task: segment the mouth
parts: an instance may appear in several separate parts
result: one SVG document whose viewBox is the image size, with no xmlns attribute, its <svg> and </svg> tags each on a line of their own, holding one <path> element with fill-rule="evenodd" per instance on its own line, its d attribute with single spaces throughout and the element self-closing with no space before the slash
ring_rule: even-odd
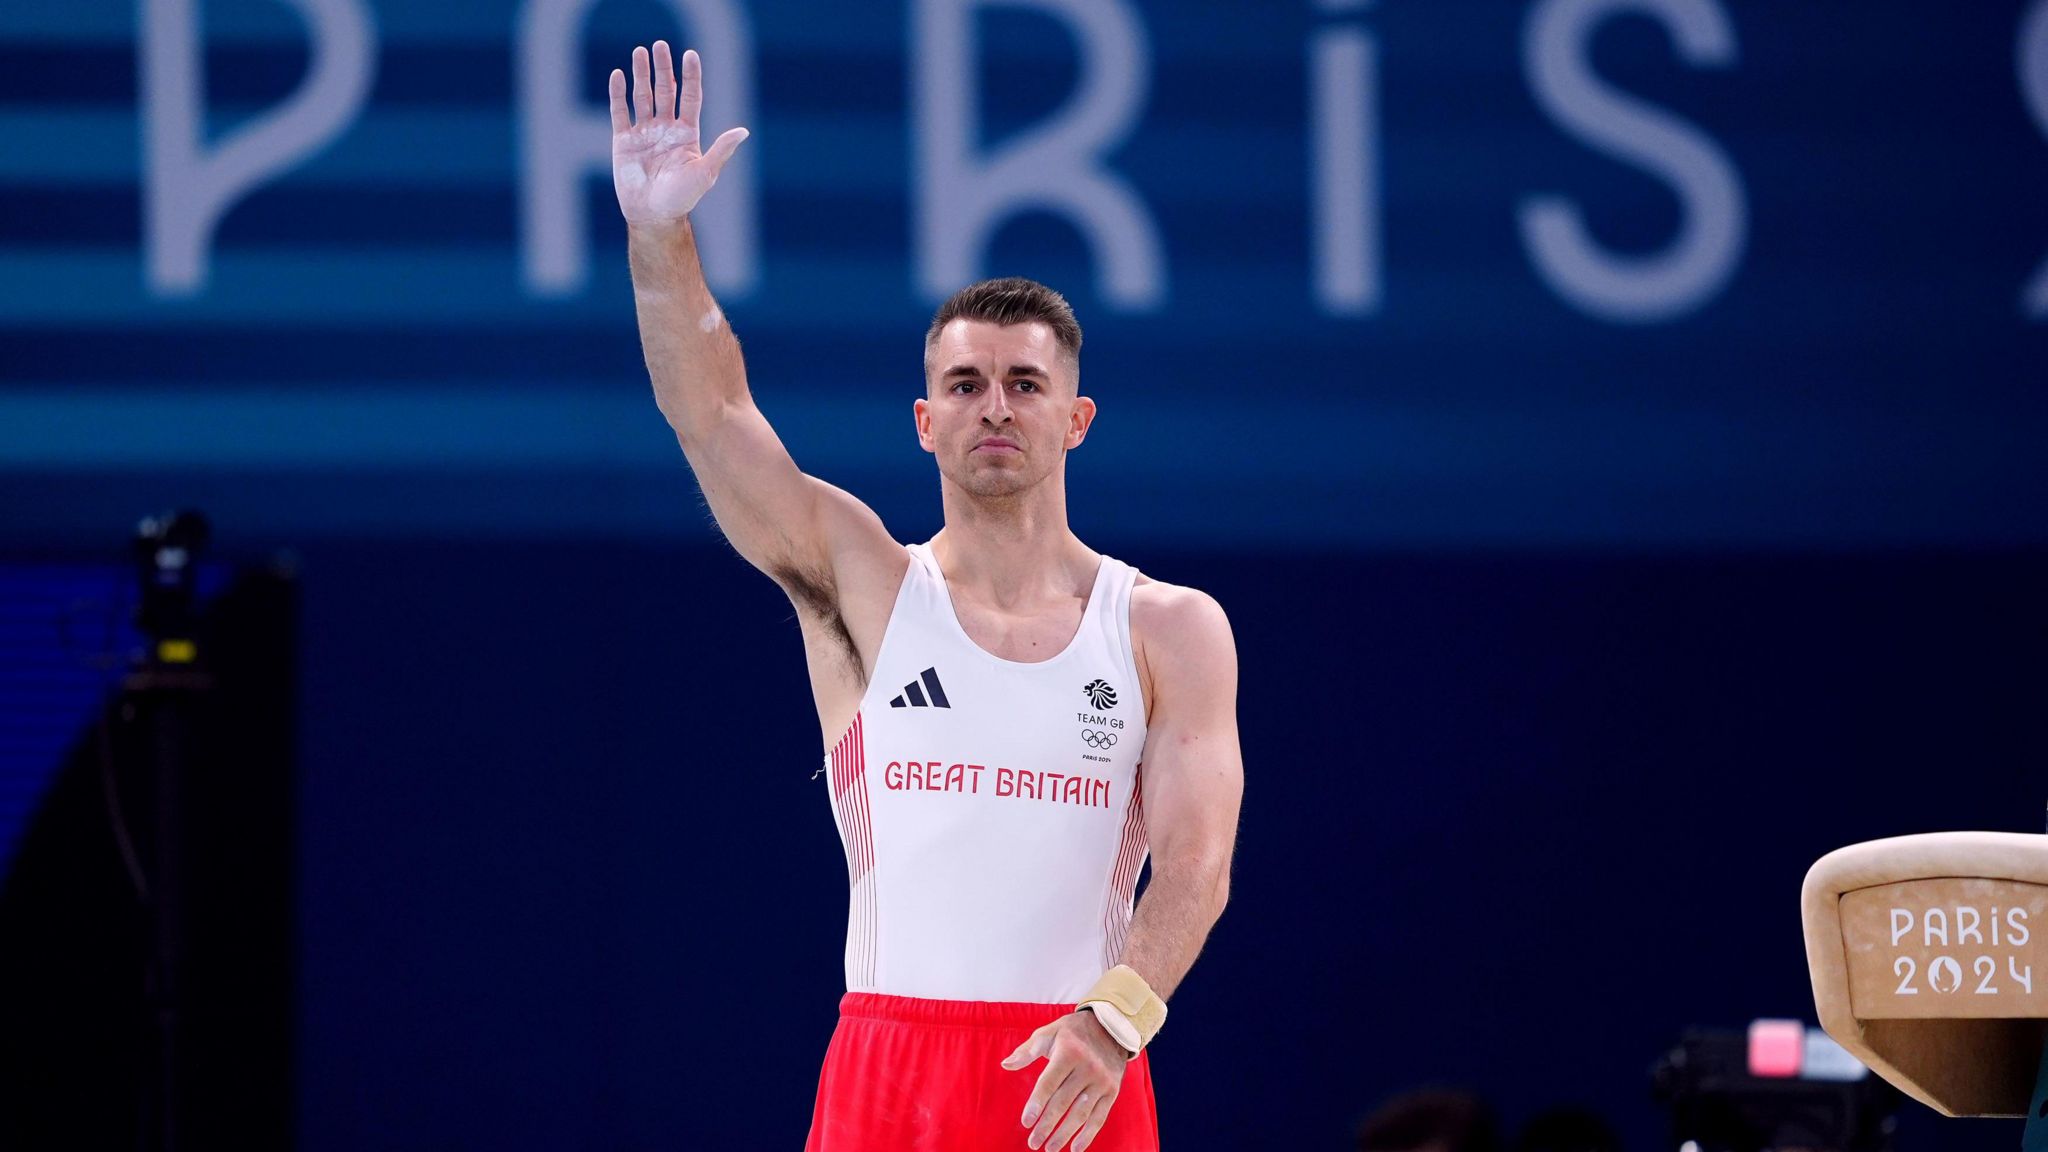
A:
<svg viewBox="0 0 2048 1152">
<path fill-rule="evenodd" d="M 985 438 L 977 443 L 971 451 L 979 452 L 1012 453 L 1022 452 L 1020 448 L 1013 442 L 999 438 Z"/>
</svg>

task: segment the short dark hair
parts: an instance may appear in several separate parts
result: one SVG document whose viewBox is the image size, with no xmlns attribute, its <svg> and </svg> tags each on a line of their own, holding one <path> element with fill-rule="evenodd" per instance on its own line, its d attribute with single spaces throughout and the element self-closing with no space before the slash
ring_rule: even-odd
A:
<svg viewBox="0 0 2048 1152">
<path fill-rule="evenodd" d="M 1022 277 L 1005 277 L 981 281 L 958 291 L 939 307 L 927 332 L 925 346 L 928 352 L 935 344 L 946 325 L 958 318 L 991 322 L 1001 327 L 1037 321 L 1047 324 L 1060 348 L 1077 364 L 1082 340 L 1081 328 L 1070 305 L 1060 293 L 1041 283 Z"/>
</svg>

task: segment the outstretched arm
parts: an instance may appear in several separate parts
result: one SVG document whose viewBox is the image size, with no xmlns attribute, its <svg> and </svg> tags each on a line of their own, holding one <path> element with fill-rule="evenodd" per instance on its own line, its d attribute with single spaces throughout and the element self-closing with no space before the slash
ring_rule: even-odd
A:
<svg viewBox="0 0 2048 1152">
<path fill-rule="evenodd" d="M 808 603 L 835 594 L 837 572 L 851 553 L 883 557 L 898 549 L 870 509 L 842 491 L 802 473 L 750 396 L 741 349 L 704 279 L 689 215 L 747 135 L 745 128 L 730 129 L 705 150 L 700 146 L 701 63 L 694 51 L 685 52 L 679 88 L 666 42 L 656 41 L 652 50 L 634 49 L 631 105 L 625 72 L 615 69 L 609 80 L 615 190 L 628 226 L 630 261 L 642 346 L 658 406 L 675 433 L 721 530 L 742 556 Z"/>
</svg>

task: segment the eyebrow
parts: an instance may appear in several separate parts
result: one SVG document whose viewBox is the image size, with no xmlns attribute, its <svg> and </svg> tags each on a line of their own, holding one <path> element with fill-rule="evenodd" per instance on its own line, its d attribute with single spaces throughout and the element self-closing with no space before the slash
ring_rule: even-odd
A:
<svg viewBox="0 0 2048 1152">
<path fill-rule="evenodd" d="M 1008 376 L 1035 376 L 1049 380 L 1049 373 L 1034 364 L 1018 364 L 1010 366 Z M 957 365 L 942 372 L 942 378 L 949 379 L 960 377 L 978 377 L 982 375 L 974 365 Z"/>
</svg>

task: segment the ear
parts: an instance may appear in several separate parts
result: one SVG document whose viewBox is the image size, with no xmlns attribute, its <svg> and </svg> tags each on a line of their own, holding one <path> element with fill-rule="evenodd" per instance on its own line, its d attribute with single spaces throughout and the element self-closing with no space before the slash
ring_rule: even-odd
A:
<svg viewBox="0 0 2048 1152">
<path fill-rule="evenodd" d="M 1084 440 L 1096 414 L 1097 409 L 1094 401 L 1086 396 L 1077 396 L 1070 411 L 1069 425 L 1065 438 L 1065 448 L 1071 450 L 1079 446 Z"/>
<path fill-rule="evenodd" d="M 914 422 L 920 446 L 928 453 L 935 453 L 935 447 L 931 435 L 931 419 L 929 402 L 924 397 L 914 400 L 913 407 Z"/>
</svg>

